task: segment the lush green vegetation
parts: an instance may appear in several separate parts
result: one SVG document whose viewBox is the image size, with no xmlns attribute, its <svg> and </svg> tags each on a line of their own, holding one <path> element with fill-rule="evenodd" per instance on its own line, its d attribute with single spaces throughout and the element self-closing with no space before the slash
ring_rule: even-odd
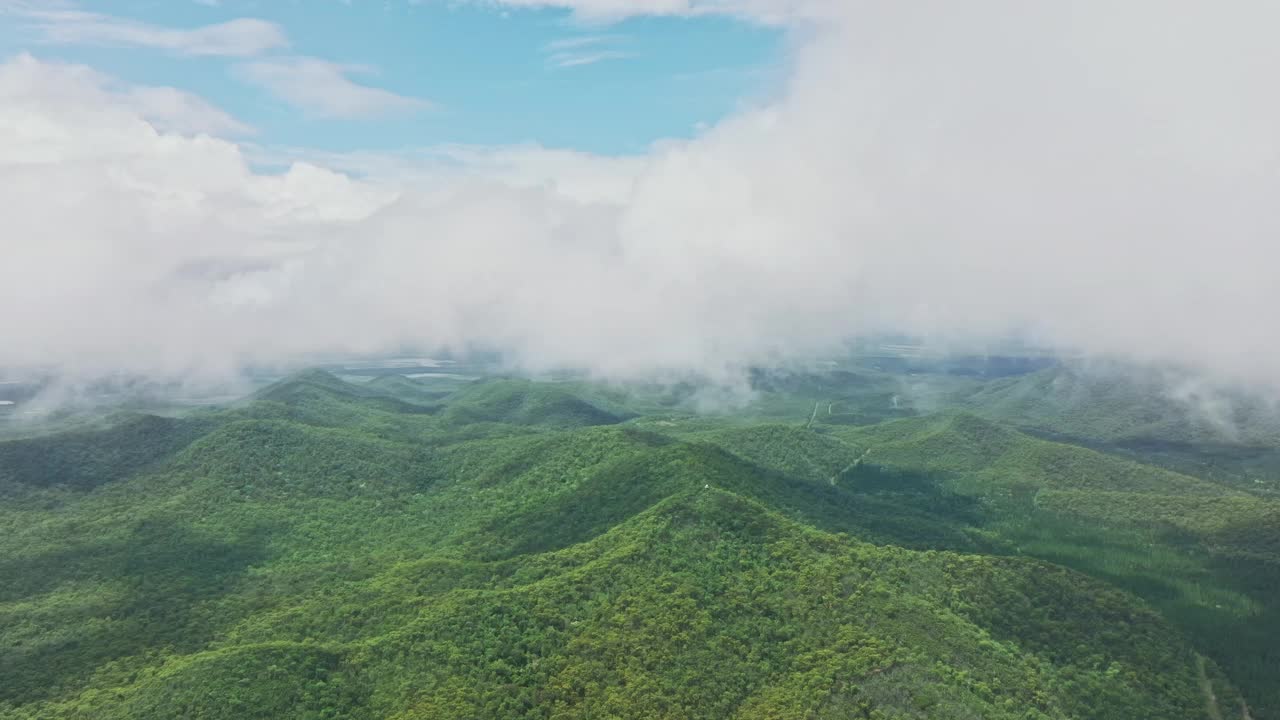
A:
<svg viewBox="0 0 1280 720">
<path fill-rule="evenodd" d="M 1274 405 L 1255 395 L 1212 389 L 1186 379 L 1153 376 L 1124 366 L 1056 366 L 1027 375 L 1007 378 L 985 385 L 966 399 L 970 409 L 983 416 L 1078 439 L 1097 439 L 1120 443 L 1193 446 L 1217 443 L 1275 448 L 1280 442 L 1280 413 Z"/>
<path fill-rule="evenodd" d="M 752 401 L 723 416 L 699 413 L 696 388 L 616 388 L 498 378 L 442 390 L 395 375 L 356 384 L 311 371 L 264 389 L 237 406 L 178 417 L 122 416 L 68 432 L 0 442 L 0 718 L 1131 718 L 1280 717 L 1280 572 L 1280 502 L 1232 480 L 1144 463 L 1139 457 L 1045 440 L 970 413 L 926 411 L 971 402 L 974 380 L 938 379 L 932 390 L 879 371 L 757 376 Z"/>
<path fill-rule="evenodd" d="M 967 413 L 937 415 L 846 431 L 840 437 L 867 449 L 866 460 L 896 471 L 929 475 L 943 488 L 982 499 L 993 511 L 983 530 L 1014 546 L 1014 552 L 1050 560 L 1104 579 L 1144 598 L 1187 633 L 1198 647 L 1219 660 L 1248 692 L 1257 717 L 1273 717 L 1280 709 L 1280 651 L 1280 619 L 1274 598 L 1280 586 L 1280 501 L 1227 482 L 1214 482 L 1078 446 L 1042 440 Z"/>
</svg>

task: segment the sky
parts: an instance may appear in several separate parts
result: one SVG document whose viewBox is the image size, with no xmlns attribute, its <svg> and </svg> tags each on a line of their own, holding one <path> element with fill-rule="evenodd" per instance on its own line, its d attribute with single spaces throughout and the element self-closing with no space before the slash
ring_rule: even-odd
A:
<svg viewBox="0 0 1280 720">
<path fill-rule="evenodd" d="M 609 23 L 577 17 L 564 8 L 507 8 L 490 4 L 364 0 L 162 0 L 85 0 L 58 11 L 46 0 L 9 5 L 28 9 L 0 17 L 0 54 L 12 56 L 25 51 L 41 58 L 85 64 L 134 85 L 175 87 L 202 97 L 248 126 L 253 143 L 339 151 L 400 149 L 453 143 L 487 145 L 529 142 L 605 154 L 642 153 L 655 139 L 688 137 L 769 91 L 771 74 L 784 49 L 781 29 L 720 16 L 694 18 L 636 17 Z"/>
<path fill-rule="evenodd" d="M 1198 371 L 1220 382 L 1280 389 L 1280 281 L 1280 94 L 1280 47 L 1272 36 L 1280 6 L 1263 0 L 1030 3 L 1012 0 L 877 2 L 869 0 L 491 0 L 71 3 L 0 1 L 0 196 L 5 226 L 0 238 L 0 366 L 44 366 L 87 375 L 124 371 L 167 377 L 216 377 L 256 363 L 297 361 L 323 353 L 378 353 L 403 348 L 499 348 L 529 369 L 572 367 L 613 378 L 685 371 L 727 380 L 749 365 L 836 353 L 852 338 L 887 332 L 911 334 L 943 347 L 981 348 L 1014 337 L 1078 355 Z"/>
</svg>

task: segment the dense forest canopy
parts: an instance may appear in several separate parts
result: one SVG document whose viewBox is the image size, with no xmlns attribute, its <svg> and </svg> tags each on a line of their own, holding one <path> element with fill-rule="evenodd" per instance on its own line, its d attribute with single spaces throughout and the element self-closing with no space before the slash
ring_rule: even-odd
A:
<svg viewBox="0 0 1280 720">
<path fill-rule="evenodd" d="M 617 386 L 490 376 L 476 381 L 413 379 L 391 372 L 342 378 L 317 370 L 285 378 L 234 404 L 177 413 L 134 412 L 60 420 L 36 433 L 8 421 L 0 453 L 0 718 L 1061 718 L 1280 718 L 1280 486 L 1273 426 L 1246 414 L 1247 434 L 1226 440 L 1150 389 L 1125 386 L 1133 401 L 1088 376 L 1057 365 L 1018 369 L 1001 378 L 856 367 L 754 376 L 751 403 L 713 413 L 695 411 L 696 387 Z"/>
</svg>

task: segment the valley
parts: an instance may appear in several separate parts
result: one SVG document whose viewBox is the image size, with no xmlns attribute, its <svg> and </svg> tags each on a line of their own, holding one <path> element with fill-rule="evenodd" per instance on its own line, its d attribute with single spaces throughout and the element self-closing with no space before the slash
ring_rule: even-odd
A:
<svg viewBox="0 0 1280 720">
<path fill-rule="evenodd" d="M 946 373 L 899 375 L 868 367 L 756 375 L 750 402 L 712 413 L 693 408 L 694 387 L 605 385 L 575 380 L 410 378 L 396 369 L 343 379 L 321 369 L 288 376 L 235 403 L 159 415 L 132 411 L 78 421 L 65 429 L 0 442 L 0 718 L 590 718 L 1279 718 L 1280 636 L 1280 501 L 1223 473 L 1200 473 L 1193 464 L 1148 461 L 1107 427 L 1085 446 L 1048 437 L 1046 426 L 1080 431 L 1079 410 L 1047 394 L 1031 413 L 1028 390 L 1010 411 L 1011 385 L 1042 389 L 1058 366 L 990 380 Z M 1217 443 L 1214 452 L 1256 453 L 1258 447 Z M 1209 443 L 1189 421 L 1185 440 Z"/>
</svg>

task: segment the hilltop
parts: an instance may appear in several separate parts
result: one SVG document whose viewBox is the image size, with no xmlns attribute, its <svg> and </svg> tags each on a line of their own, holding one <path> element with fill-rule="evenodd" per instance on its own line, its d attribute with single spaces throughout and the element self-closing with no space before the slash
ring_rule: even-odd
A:
<svg viewBox="0 0 1280 720">
<path fill-rule="evenodd" d="M 0 510 L 0 718 L 155 717 L 374 718 L 532 717 L 1203 718 L 1209 689 L 1222 716 L 1239 716 L 1246 697 L 1253 718 L 1272 718 L 1276 609 L 1269 594 L 1277 558 L 1271 501 L 1222 483 L 1031 435 L 974 414 L 949 412 L 862 426 L 769 421 L 725 414 L 678 422 L 644 416 L 651 399 L 575 384 L 489 378 L 442 393 L 400 377 L 353 384 L 323 372 L 294 375 L 235 405 L 182 418 L 121 417 L 102 428 L 0 443 L 0 489 L 13 500 Z"/>
<path fill-rule="evenodd" d="M 1100 365 L 1083 367 L 1063 363 L 1031 374 L 994 381 L 966 398 L 965 403 L 974 412 L 985 417 L 1063 436 L 1116 443 L 1169 445 L 1230 444 L 1272 447 L 1280 446 L 1280 411 L 1252 395 L 1209 387 L 1187 378 L 1153 376 L 1120 366 Z"/>
</svg>

